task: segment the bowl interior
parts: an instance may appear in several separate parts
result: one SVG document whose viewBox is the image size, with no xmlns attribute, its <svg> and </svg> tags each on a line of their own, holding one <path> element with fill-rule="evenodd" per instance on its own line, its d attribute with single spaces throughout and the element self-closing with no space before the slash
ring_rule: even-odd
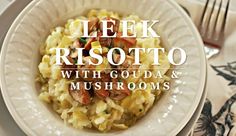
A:
<svg viewBox="0 0 236 136">
<path fill-rule="evenodd" d="M 78 134 L 85 135 L 90 135 L 91 133 L 98 135 L 104 135 L 97 132 L 84 130 L 77 130 L 70 127 L 65 127 L 64 123 L 52 109 L 38 99 L 38 88 L 35 82 L 35 78 L 38 71 L 37 67 L 40 61 L 39 49 L 40 45 L 44 43 L 52 28 L 61 25 L 63 26 L 68 19 L 83 15 L 91 9 L 105 9 L 117 12 L 124 15 L 129 14 L 137 14 L 140 18 L 150 20 L 159 18 L 160 22 L 156 28 L 161 36 L 162 44 L 168 49 L 175 47 L 183 48 L 186 52 L 188 57 L 185 64 L 174 68 L 180 73 L 179 79 L 173 80 L 171 85 L 171 90 L 162 97 L 153 107 L 147 115 L 130 128 L 124 131 L 118 131 L 107 133 L 106 135 L 116 134 L 131 135 L 155 134 L 158 135 L 175 135 L 181 130 L 191 117 L 199 102 L 202 94 L 205 82 L 206 67 L 202 44 L 199 36 L 190 20 L 174 2 L 163 0 L 154 0 L 148 1 L 142 0 L 138 1 L 134 0 L 127 1 L 127 0 L 74 0 L 67 1 L 61 0 L 42 0 L 40 1 L 33 1 L 18 17 L 12 26 L 6 37 L 2 51 L 1 58 L 1 76 L 2 92 L 6 103 L 11 113 L 18 124 L 28 135 L 36 135 L 74 135 Z"/>
</svg>

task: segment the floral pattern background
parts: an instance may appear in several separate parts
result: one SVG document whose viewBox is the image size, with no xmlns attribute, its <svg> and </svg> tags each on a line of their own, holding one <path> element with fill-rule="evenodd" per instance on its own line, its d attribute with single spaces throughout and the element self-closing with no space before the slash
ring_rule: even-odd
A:
<svg viewBox="0 0 236 136">
<path fill-rule="evenodd" d="M 198 120 L 195 128 L 194 135 L 207 136 L 235 136 L 236 134 L 236 116 L 235 118 L 236 113 L 234 107 L 236 107 L 236 91 L 234 95 L 233 95 L 225 102 L 217 113 L 213 114 L 212 109 L 212 101 L 208 99 L 206 99 L 202 112 L 199 119 Z M 232 86 L 236 86 L 236 62 L 230 62 L 225 65 L 217 66 L 213 66 L 212 64 L 211 68 L 215 71 L 217 75 L 222 77 L 222 78 L 228 82 L 228 86 L 230 87 Z"/>
</svg>

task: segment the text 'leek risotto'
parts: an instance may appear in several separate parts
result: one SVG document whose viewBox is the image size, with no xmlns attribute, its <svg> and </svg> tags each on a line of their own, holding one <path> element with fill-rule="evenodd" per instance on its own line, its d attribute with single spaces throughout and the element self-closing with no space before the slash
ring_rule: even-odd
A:
<svg viewBox="0 0 236 136">
<path fill-rule="evenodd" d="M 53 110 L 58 113 L 65 123 L 71 125 L 76 128 L 94 128 L 100 131 L 105 132 L 114 129 L 126 129 L 147 113 L 147 112 L 153 105 L 155 100 L 159 99 L 163 91 L 169 87 L 168 81 L 171 79 L 167 74 L 171 66 L 168 60 L 166 53 L 159 52 L 159 66 L 153 66 L 153 52 L 146 54 L 140 52 L 140 56 L 141 66 L 130 65 L 134 62 L 134 52 L 128 52 L 129 48 L 162 48 L 160 44 L 160 39 L 151 37 L 145 38 L 141 38 L 142 30 L 142 25 L 139 17 L 135 15 L 123 16 L 116 13 L 104 10 L 90 10 L 86 16 L 81 16 L 75 19 L 68 20 L 64 27 L 57 27 L 52 30 L 45 43 L 40 49 L 42 59 L 38 67 L 40 73 L 37 79 L 41 86 L 39 98 L 52 106 Z M 126 57 L 124 63 L 118 66 L 114 66 L 108 63 L 106 56 L 107 52 L 114 47 L 118 47 L 124 50 Z M 134 28 L 137 34 L 137 38 L 125 38 L 120 36 L 122 32 L 122 27 L 119 20 L 136 20 Z M 62 64 L 61 66 L 55 64 L 56 60 L 56 55 L 55 50 L 50 50 L 53 48 L 68 48 L 71 52 L 67 58 L 73 65 Z M 117 36 L 113 38 L 105 38 L 101 36 L 102 34 L 101 20 L 113 20 L 117 23 L 113 27 L 113 31 L 107 31 L 108 36 L 116 32 Z M 89 61 L 96 63 L 97 59 L 91 57 L 88 52 L 95 48 L 100 48 L 103 52 L 96 52 L 104 57 L 102 65 L 89 65 Z M 83 37 L 83 26 L 80 20 L 89 20 L 88 28 L 88 34 L 91 35 L 96 32 L 98 37 L 89 38 Z M 78 53 L 74 48 L 86 48 L 83 52 L 83 61 L 86 65 L 75 65 Z M 159 74 L 158 78 L 153 76 L 146 78 L 144 76 L 146 71 Z M 119 62 L 120 58 L 119 51 L 113 53 L 113 58 L 114 62 Z M 94 78 L 93 71 L 99 72 L 99 78 Z M 115 78 L 110 76 L 112 71 L 116 74 Z M 130 74 L 125 79 L 123 73 Z M 65 77 L 65 72 L 68 72 L 70 76 Z M 154 83 L 159 88 L 154 88 Z M 134 88 L 132 91 L 128 88 Z M 112 25 L 108 23 L 107 26 Z"/>
</svg>

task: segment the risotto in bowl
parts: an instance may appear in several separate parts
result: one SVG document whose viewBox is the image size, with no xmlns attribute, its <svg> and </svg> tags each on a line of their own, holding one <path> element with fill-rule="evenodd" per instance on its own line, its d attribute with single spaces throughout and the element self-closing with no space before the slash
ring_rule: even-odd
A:
<svg viewBox="0 0 236 136">
<path fill-rule="evenodd" d="M 140 51 L 140 63 L 143 65 L 131 65 L 135 61 L 134 51 L 128 52 L 129 48 L 161 48 L 160 38 L 151 37 L 141 38 L 143 30 L 141 20 L 137 15 L 122 16 L 115 12 L 104 10 L 90 10 L 85 16 L 81 16 L 77 18 L 68 20 L 64 26 L 56 27 L 47 38 L 47 39 L 40 49 L 42 60 L 38 67 L 40 73 L 36 80 L 41 84 L 41 88 L 39 98 L 52 106 L 53 110 L 58 113 L 65 123 L 69 124 L 76 128 L 95 128 L 100 131 L 108 131 L 112 129 L 126 129 L 147 113 L 148 111 L 159 98 L 164 90 L 168 90 L 168 86 L 170 78 L 167 74 L 171 66 L 168 60 L 166 53 L 159 53 L 159 66 L 153 66 L 154 58 L 154 51 L 147 54 Z M 126 57 L 123 64 L 116 66 L 108 63 L 107 53 L 114 47 L 121 47 Z M 135 29 L 137 37 L 133 38 L 129 38 L 121 37 L 122 31 L 122 25 L 120 20 L 132 20 L 136 21 Z M 115 21 L 114 29 L 117 33 L 117 36 L 112 38 L 102 37 L 102 29 L 101 20 L 108 20 L 110 19 Z M 69 48 L 70 54 L 67 58 L 73 65 L 62 64 L 60 67 L 56 63 L 56 51 L 52 48 Z M 98 61 L 89 55 L 89 50 L 100 48 L 102 52 L 94 50 L 103 57 L 103 63 L 99 65 L 92 65 L 88 61 Z M 89 20 L 88 31 L 89 35 L 97 34 L 97 36 L 88 38 L 82 37 L 83 33 L 83 27 L 82 20 Z M 119 62 L 121 58 L 120 52 L 116 50 L 112 54 L 113 62 Z M 84 65 L 75 65 L 79 54 L 81 54 Z M 82 47 L 86 48 L 81 52 L 75 49 Z M 152 73 L 152 77 L 146 77 L 146 72 Z M 99 73 L 99 77 L 94 76 L 94 72 Z M 70 73 L 69 77 L 64 74 Z M 107 31 L 108 35 L 112 32 Z"/>
<path fill-rule="evenodd" d="M 206 68 L 203 44 L 197 31 L 190 19 L 174 1 L 158 0 L 118 0 L 49 0 L 31 1 L 13 23 L 4 41 L 1 53 L 0 77 L 1 81 L 1 89 L 4 100 L 13 118 L 27 135 L 72 135 L 121 135 L 128 136 L 132 135 L 141 136 L 146 134 L 155 135 L 177 135 L 190 119 L 198 105 L 202 96 L 206 75 Z M 179 62 L 184 62 L 180 65 L 174 65 Z M 180 57 L 179 53 L 187 55 Z"/>
</svg>

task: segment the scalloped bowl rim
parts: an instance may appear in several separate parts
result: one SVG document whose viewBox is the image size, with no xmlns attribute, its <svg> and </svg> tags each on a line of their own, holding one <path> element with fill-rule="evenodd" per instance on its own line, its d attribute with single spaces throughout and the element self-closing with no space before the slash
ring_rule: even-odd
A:
<svg viewBox="0 0 236 136">
<path fill-rule="evenodd" d="M 34 132 L 23 122 L 18 114 L 14 109 L 14 107 L 10 100 L 6 98 L 8 97 L 8 95 L 6 91 L 4 91 L 6 87 L 4 73 L 4 61 L 6 53 L 7 45 L 10 40 L 10 38 L 16 28 L 18 23 L 20 22 L 22 17 L 24 17 L 25 13 L 26 13 L 32 8 L 33 8 L 38 1 L 33 1 L 28 5 L 24 8 L 24 9 L 17 17 L 11 26 L 4 40 L 3 46 L 1 52 L 0 61 L 1 59 L 1 69 L 0 71 L 1 75 L 0 80 L 1 90 L 3 97 L 3 98 L 10 113 L 16 122 L 24 132 L 28 135 L 34 135 Z M 207 73 L 206 66 L 206 60 L 203 48 L 203 44 L 200 36 L 197 30 L 191 20 L 185 12 L 179 7 L 178 7 L 177 3 L 172 1 L 168 1 L 182 16 L 188 25 L 192 30 L 193 34 L 198 42 L 201 43 L 202 47 L 202 52 L 200 52 L 203 66 L 201 66 L 202 75 L 200 75 L 201 79 L 199 90 L 199 91 L 203 92 L 204 86 L 205 88 L 206 76 L 206 71 Z M 197 107 L 197 106 L 200 101 L 201 97 L 197 97 L 199 98 L 195 101 L 195 106 L 194 108 L 193 106 L 191 111 L 190 109 L 187 117 L 185 117 L 186 123 L 192 116 Z M 172 134 L 175 135 L 185 126 L 181 125 L 183 126 L 178 126 L 175 131 L 172 131 Z M 197 93 L 200 95 L 203 93 Z"/>
</svg>

